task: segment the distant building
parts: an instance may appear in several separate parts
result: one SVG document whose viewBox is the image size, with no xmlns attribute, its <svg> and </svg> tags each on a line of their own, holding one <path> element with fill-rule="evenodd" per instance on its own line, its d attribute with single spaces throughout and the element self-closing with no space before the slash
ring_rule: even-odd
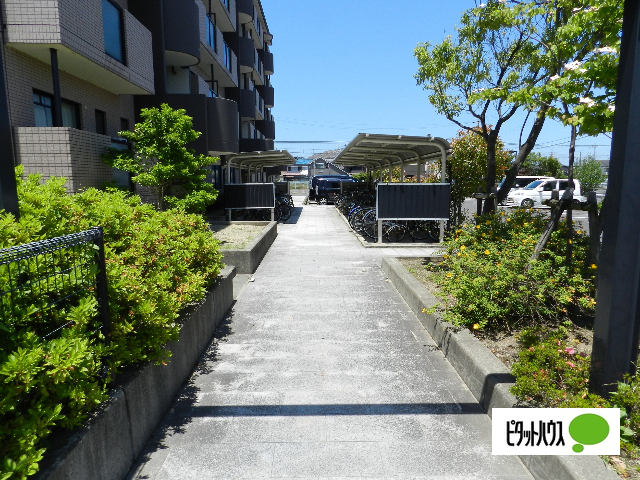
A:
<svg viewBox="0 0 640 480">
<path fill-rule="evenodd" d="M 67 177 L 70 192 L 112 181 L 128 184 L 128 175 L 114 171 L 98 158 L 107 147 L 128 148 L 127 144 L 117 137 L 119 131 L 130 130 L 139 119 L 140 109 L 168 103 L 172 108 L 183 108 L 193 119 L 194 128 L 203 134 L 190 145 L 198 153 L 222 157 L 232 153 L 273 150 L 275 122 L 270 110 L 274 105 L 274 91 L 269 77 L 274 71 L 271 45 L 273 37 L 268 28 L 260 0 L 0 0 L 4 23 L 2 54 L 7 81 L 7 93 L 17 162 L 24 165 L 25 173 L 40 172 L 46 178 L 53 175 Z M 210 181 L 220 188 L 227 170 L 219 165 L 213 167 Z"/>
<path fill-rule="evenodd" d="M 604 173 L 608 176 L 609 172 L 609 166 L 610 160 L 598 160 L 602 169 Z"/>
</svg>

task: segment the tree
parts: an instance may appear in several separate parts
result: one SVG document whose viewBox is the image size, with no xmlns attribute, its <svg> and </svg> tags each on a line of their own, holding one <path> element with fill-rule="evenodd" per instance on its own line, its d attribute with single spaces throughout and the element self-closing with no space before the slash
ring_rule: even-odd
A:
<svg viewBox="0 0 640 480">
<path fill-rule="evenodd" d="M 465 130 L 460 130 L 457 136 L 450 141 L 452 153 L 447 162 L 447 171 L 451 184 L 451 220 L 454 225 L 460 224 L 464 219 L 462 212 L 462 205 L 465 199 L 469 197 L 484 185 L 484 178 L 487 164 L 486 145 L 482 137 L 473 132 Z M 504 150 L 504 145 L 498 137 L 496 144 L 496 170 L 501 175 L 509 165 L 510 154 Z"/>
<path fill-rule="evenodd" d="M 574 177 L 580 181 L 583 191 L 587 192 L 596 190 L 600 184 L 606 180 L 607 176 L 604 172 L 599 162 L 592 156 L 588 156 L 577 162 L 574 168 Z"/>
<path fill-rule="evenodd" d="M 505 199 L 523 163 L 533 148 L 547 116 L 564 119 L 569 124 L 578 124 L 584 133 L 592 130 L 613 114 L 613 106 L 605 93 L 601 102 L 594 101 L 601 92 L 593 91 L 593 96 L 576 96 L 576 91 L 603 76 L 611 83 L 614 43 L 619 36 L 622 0 L 597 0 L 586 6 L 585 0 L 528 1 L 488 0 L 486 4 L 464 12 L 455 42 L 449 37 L 438 45 L 420 44 L 414 53 L 420 65 L 416 78 L 423 87 L 431 92 L 429 99 L 438 112 L 461 127 L 470 130 L 474 127 L 463 123 L 462 114 L 466 113 L 480 125 L 479 133 L 487 142 L 487 172 L 484 186 L 488 190 L 495 184 L 495 140 L 503 124 L 521 108 L 536 116 L 526 139 L 521 145 L 498 192 L 498 201 Z M 565 90 L 577 107 L 571 112 L 556 104 L 559 99 L 569 103 Z M 494 118 L 493 138 L 486 128 L 489 112 Z M 588 108 L 603 114 L 593 122 L 588 119 Z M 491 210 L 489 201 L 485 206 L 485 212 Z M 571 80 L 579 78 L 580 82 L 571 85 Z"/>
<path fill-rule="evenodd" d="M 196 155 L 194 150 L 184 146 L 197 139 L 201 134 L 193 129 L 192 118 L 187 115 L 184 109 L 175 110 L 165 103 L 159 108 L 141 109 L 142 123 L 136 124 L 133 132 L 127 131 L 119 132 L 120 136 L 126 138 L 134 143 L 133 151 L 111 149 L 103 156 L 103 160 L 110 165 L 133 174 L 132 181 L 143 186 L 150 188 L 156 198 L 156 207 L 162 211 L 168 207 L 181 208 L 190 211 L 201 212 L 217 198 L 217 191 L 209 184 L 204 181 L 208 172 L 203 167 L 216 163 L 219 159 L 201 154 Z"/>
<path fill-rule="evenodd" d="M 514 92 L 524 90 L 545 80 L 546 73 L 541 64 L 540 46 L 531 40 L 530 26 L 524 22 L 503 2 L 496 0 L 488 0 L 487 4 L 464 12 L 455 39 L 448 37 L 441 43 L 432 47 L 429 43 L 420 44 L 413 52 L 420 66 L 415 77 L 419 85 L 430 92 L 429 100 L 438 112 L 463 129 L 481 137 L 486 145 L 486 172 L 484 178 L 485 191 L 489 193 L 496 183 L 496 150 L 499 133 L 504 123 L 512 118 L 523 103 L 510 97 Z M 531 140 L 526 156 L 531 150 L 546 117 L 542 113 L 536 120 L 530 134 Z M 485 212 L 493 210 L 493 202 L 485 202 Z M 463 115 L 468 121 L 465 125 Z M 489 128 L 491 122 L 494 126 Z"/>
<path fill-rule="evenodd" d="M 548 176 L 558 178 L 564 178 L 564 175 L 562 171 L 562 165 L 558 159 L 552 156 L 545 156 L 536 152 L 531 152 L 521 166 L 519 172 L 520 175 L 543 176 Z"/>
</svg>

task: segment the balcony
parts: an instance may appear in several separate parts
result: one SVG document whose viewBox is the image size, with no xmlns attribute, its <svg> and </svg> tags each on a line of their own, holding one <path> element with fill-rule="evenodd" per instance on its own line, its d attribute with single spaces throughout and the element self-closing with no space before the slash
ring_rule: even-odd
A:
<svg viewBox="0 0 640 480">
<path fill-rule="evenodd" d="M 234 153 L 239 153 L 239 132 L 238 105 L 235 101 L 219 98 L 206 98 L 207 116 L 207 143 L 209 152 L 216 155 Z"/>
<path fill-rule="evenodd" d="M 113 181 L 112 168 L 102 161 L 100 157 L 108 147 L 112 146 L 112 138 L 108 136 L 68 127 L 15 127 L 15 141 L 16 155 L 23 166 L 25 175 L 33 173 L 41 173 L 46 180 L 52 176 L 66 177 L 67 181 L 65 185 L 68 193 L 76 193 L 84 189 L 92 187 L 99 188 L 105 182 Z"/>
<path fill-rule="evenodd" d="M 265 139 L 241 138 L 240 141 L 240 152 L 265 151 L 273 149 L 273 142 Z M 268 148 L 270 144 L 272 148 Z"/>
<path fill-rule="evenodd" d="M 152 38 L 151 32 L 126 10 L 121 10 L 119 38 L 114 39 L 123 51 L 120 61 L 106 53 L 102 6 L 102 2 L 79 0 L 59 0 L 55 2 L 44 0 L 33 0 L 29 2 L 14 2 L 5 11 L 5 39 L 8 46 L 50 65 L 50 47 L 57 50 L 59 69 L 115 94 L 147 94 L 154 93 Z M 81 22 L 77 12 L 81 12 Z"/>
<path fill-rule="evenodd" d="M 275 121 L 271 120 L 255 120 L 255 126 L 262 134 L 265 137 L 272 140 L 275 139 Z"/>
<path fill-rule="evenodd" d="M 242 24 L 247 23 L 252 21 L 254 17 L 254 9 L 253 0 L 236 0 L 236 5 L 237 11 L 239 15 L 239 23 Z"/>
<path fill-rule="evenodd" d="M 240 96 L 239 105 L 240 116 L 245 119 L 256 119 L 256 99 L 255 94 L 253 90 L 244 89 L 240 89 L 239 92 Z"/>
<path fill-rule="evenodd" d="M 268 108 L 273 108 L 274 104 L 274 88 L 269 85 L 257 85 L 256 88 L 259 93 L 264 101 L 264 106 Z"/>
<path fill-rule="evenodd" d="M 247 37 L 238 37 L 238 56 L 240 67 L 241 73 L 247 73 L 254 69 L 255 59 L 255 47 L 252 39 Z"/>
<path fill-rule="evenodd" d="M 174 66 L 179 67 L 195 65 L 200 62 L 200 45 L 199 10 L 197 5 L 193 2 L 185 2 L 181 0 L 163 0 L 164 35 L 165 47 L 165 61 L 167 66 Z"/>
<path fill-rule="evenodd" d="M 270 51 L 261 50 L 261 57 L 263 62 L 264 68 L 264 73 L 268 75 L 272 75 L 274 72 L 273 59 L 273 55 Z"/>
</svg>

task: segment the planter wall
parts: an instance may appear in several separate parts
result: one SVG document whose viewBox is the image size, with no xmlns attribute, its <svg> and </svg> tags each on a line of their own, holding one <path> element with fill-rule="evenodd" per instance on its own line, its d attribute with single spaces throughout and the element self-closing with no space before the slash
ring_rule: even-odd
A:
<svg viewBox="0 0 640 480">
<path fill-rule="evenodd" d="M 277 236 L 277 222 L 220 222 L 227 224 L 264 225 L 265 229 L 248 245 L 243 249 L 221 249 L 220 251 L 223 255 L 223 263 L 227 265 L 233 265 L 236 269 L 236 273 L 241 274 L 251 274 L 255 272 L 264 257 Z"/>
<path fill-rule="evenodd" d="M 208 345 L 216 329 L 233 303 L 233 279 L 235 275 L 235 268 L 231 266 L 222 270 L 215 285 L 211 288 L 202 302 L 183 314 L 179 320 L 183 324 L 177 341 L 169 343 L 166 348 L 172 352 L 171 361 L 164 365 L 148 363 L 137 369 L 125 373 L 117 379 L 116 386 L 109 393 L 109 399 L 85 425 L 71 432 L 61 432 L 51 438 L 52 447 L 45 453 L 40 472 L 32 478 L 39 480 L 80 479 L 103 480 L 120 480 L 125 476 L 155 430 L 183 384 L 189 377 L 198 360 Z"/>
</svg>

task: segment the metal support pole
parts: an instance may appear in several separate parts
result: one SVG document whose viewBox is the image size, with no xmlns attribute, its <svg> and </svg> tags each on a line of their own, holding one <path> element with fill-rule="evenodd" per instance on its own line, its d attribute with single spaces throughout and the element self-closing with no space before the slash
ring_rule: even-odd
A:
<svg viewBox="0 0 640 480">
<path fill-rule="evenodd" d="M 405 161 L 401 160 L 400 165 L 400 182 L 403 183 L 404 183 L 404 162 Z"/>
<path fill-rule="evenodd" d="M 380 243 L 381 245 L 383 238 L 383 233 L 382 229 L 383 225 L 383 221 L 382 220 L 378 220 L 378 238 L 377 243 Z"/>
<path fill-rule="evenodd" d="M 608 397 L 626 373 L 633 373 L 638 356 L 638 347 L 640 332 L 640 214 L 640 199 L 637 194 L 637 180 L 640 176 L 640 136 L 636 133 L 640 120 L 640 4 L 636 1 L 627 1 L 624 5 L 624 12 L 620 58 L 608 186 L 604 212 L 603 237 L 598 267 L 596 312 L 595 316 L 593 350 L 589 385 L 592 391 Z"/>
<path fill-rule="evenodd" d="M 228 219 L 230 223 L 232 220 L 232 209 L 228 209 Z"/>
<path fill-rule="evenodd" d="M 7 93 L 6 89 L 2 48 L 0 48 L 0 208 L 14 215 L 16 219 L 19 219 L 19 206 L 17 194 L 17 188 L 15 176 L 15 161 L 12 136 Z"/>
<path fill-rule="evenodd" d="M 275 221 L 274 208 L 271 208 L 270 210 L 271 216 L 271 220 L 272 222 Z"/>
<path fill-rule="evenodd" d="M 421 177 L 422 161 L 422 157 L 419 155 L 418 154 L 417 171 L 418 178 L 417 179 L 417 183 L 422 183 Z"/>
<path fill-rule="evenodd" d="M 50 53 L 52 73 L 53 91 L 54 96 L 53 107 L 53 127 L 63 127 L 61 101 L 62 103 L 61 95 L 58 64 L 57 50 L 51 47 Z"/>
</svg>

